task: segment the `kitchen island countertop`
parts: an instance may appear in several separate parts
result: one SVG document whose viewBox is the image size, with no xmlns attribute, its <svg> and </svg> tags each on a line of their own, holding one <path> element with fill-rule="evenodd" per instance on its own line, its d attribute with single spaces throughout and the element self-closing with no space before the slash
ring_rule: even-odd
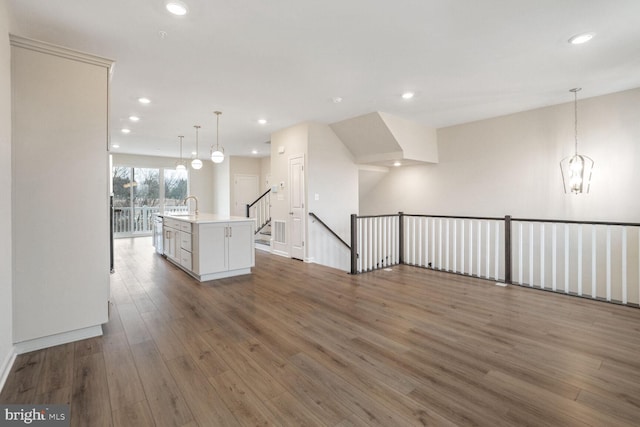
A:
<svg viewBox="0 0 640 427">
<path fill-rule="evenodd" d="M 220 222 L 235 222 L 254 221 L 253 219 L 244 217 L 217 214 L 209 213 L 199 213 L 198 215 L 192 214 L 187 215 L 173 214 L 159 214 L 158 217 L 168 218 L 176 220 L 183 221 L 195 224 L 215 223 Z"/>
</svg>

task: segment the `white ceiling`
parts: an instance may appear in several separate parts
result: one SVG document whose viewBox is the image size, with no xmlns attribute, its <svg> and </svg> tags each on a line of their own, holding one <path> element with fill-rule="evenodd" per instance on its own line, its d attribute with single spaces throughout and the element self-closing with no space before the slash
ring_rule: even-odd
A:
<svg viewBox="0 0 640 427">
<path fill-rule="evenodd" d="M 194 124 L 200 124 L 200 158 L 207 158 L 209 147 L 215 140 L 215 110 L 220 110 L 220 141 L 230 155 L 250 155 L 252 148 L 267 156 L 271 132 L 305 121 L 331 123 L 374 111 L 383 111 L 436 128 L 571 101 L 570 88 L 582 86 L 581 99 L 640 86 L 640 0 L 308 0 L 304 1 L 286 0 L 184 0 L 190 11 L 185 17 L 175 17 L 164 10 L 165 0 L 8 0 L 12 33 L 115 59 L 116 63 L 111 89 L 111 142 L 120 144 L 119 152 L 171 156 L 178 156 L 177 134 L 185 135 L 185 158 L 195 146 Z M 581 32 L 596 32 L 596 37 L 586 45 L 574 46 L 566 40 Z M 417 94 L 407 102 L 399 96 L 406 90 Z M 153 101 L 146 107 L 136 101 L 143 95 Z M 127 121 L 132 114 L 142 117 L 138 124 Z M 125 136 L 119 130 L 126 126 L 133 132 Z M 268 125 L 256 124 L 259 117 L 268 119 Z M 343 98 L 341 103 L 333 103 L 334 96 Z"/>
</svg>

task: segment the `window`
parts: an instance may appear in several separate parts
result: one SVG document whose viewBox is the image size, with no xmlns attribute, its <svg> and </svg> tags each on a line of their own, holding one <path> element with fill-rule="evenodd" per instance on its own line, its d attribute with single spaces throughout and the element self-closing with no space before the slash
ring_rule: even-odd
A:
<svg viewBox="0 0 640 427">
<path fill-rule="evenodd" d="M 186 171 L 179 171 L 171 169 L 164 169 L 164 211 L 168 213 L 173 212 L 181 212 L 186 210 L 183 202 L 188 194 L 188 179 Z"/>
<path fill-rule="evenodd" d="M 123 166 L 114 166 L 113 171 L 113 216 L 114 234 L 118 237 L 126 237 L 140 235 L 149 235 L 152 231 L 152 218 L 154 214 L 168 212 L 179 212 L 187 209 L 183 202 L 188 193 L 188 172 L 161 168 L 142 168 Z"/>
</svg>

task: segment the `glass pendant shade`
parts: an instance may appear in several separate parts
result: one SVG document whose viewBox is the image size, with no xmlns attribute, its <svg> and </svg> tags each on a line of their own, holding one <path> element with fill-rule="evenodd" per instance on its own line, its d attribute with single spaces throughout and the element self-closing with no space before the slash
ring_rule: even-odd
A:
<svg viewBox="0 0 640 427">
<path fill-rule="evenodd" d="M 196 170 L 202 169 L 203 163 L 200 159 L 195 158 L 197 159 L 193 159 L 191 163 L 191 167 Z"/>
<path fill-rule="evenodd" d="M 577 101 L 577 92 L 581 90 L 580 88 L 570 89 L 574 94 L 574 114 L 575 136 L 574 142 L 575 148 L 574 155 L 565 158 L 561 160 L 560 164 L 563 183 L 565 193 L 571 193 L 575 194 L 588 193 L 590 188 L 591 179 L 594 165 L 594 161 L 588 156 L 578 154 L 578 136 Z"/>
<path fill-rule="evenodd" d="M 201 160 L 198 157 L 198 151 L 199 153 L 198 144 L 198 131 L 200 127 L 199 125 L 193 125 L 196 130 L 196 158 L 192 160 L 191 165 L 191 166 L 194 170 L 198 170 L 202 168 L 203 164 Z"/>
<path fill-rule="evenodd" d="M 561 169 L 564 185 L 565 193 L 574 193 L 572 194 L 588 193 L 589 191 L 594 162 L 590 157 L 576 154 L 574 156 L 568 157 L 561 161 Z"/>
<path fill-rule="evenodd" d="M 219 116 L 223 113 L 219 111 L 215 111 L 214 113 L 217 117 L 216 138 L 216 146 L 211 146 L 211 158 L 212 162 L 217 164 L 224 162 L 224 149 L 219 146 Z"/>
<path fill-rule="evenodd" d="M 176 165 L 176 170 L 179 171 L 184 171 L 186 170 L 186 166 L 182 163 L 178 162 Z"/>
<path fill-rule="evenodd" d="M 224 154 L 222 151 L 216 150 L 211 153 L 211 160 L 215 163 L 222 163 L 224 160 Z"/>
</svg>

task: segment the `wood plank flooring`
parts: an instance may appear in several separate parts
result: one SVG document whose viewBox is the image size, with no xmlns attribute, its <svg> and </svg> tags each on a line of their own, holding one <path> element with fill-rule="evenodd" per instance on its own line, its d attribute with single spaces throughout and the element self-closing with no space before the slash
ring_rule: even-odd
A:
<svg viewBox="0 0 640 427">
<path fill-rule="evenodd" d="M 116 272 L 111 279 L 112 309 L 104 336 L 18 356 L 0 398 L 0 403 L 70 403 L 72 426 L 369 426 L 452 425 L 507 426 L 633 426 L 640 421 L 640 310 L 517 287 L 497 287 L 490 282 L 404 266 L 354 277 L 336 270 L 257 252 L 254 274 L 200 284 L 153 252 L 149 238 L 116 240 Z"/>
</svg>

